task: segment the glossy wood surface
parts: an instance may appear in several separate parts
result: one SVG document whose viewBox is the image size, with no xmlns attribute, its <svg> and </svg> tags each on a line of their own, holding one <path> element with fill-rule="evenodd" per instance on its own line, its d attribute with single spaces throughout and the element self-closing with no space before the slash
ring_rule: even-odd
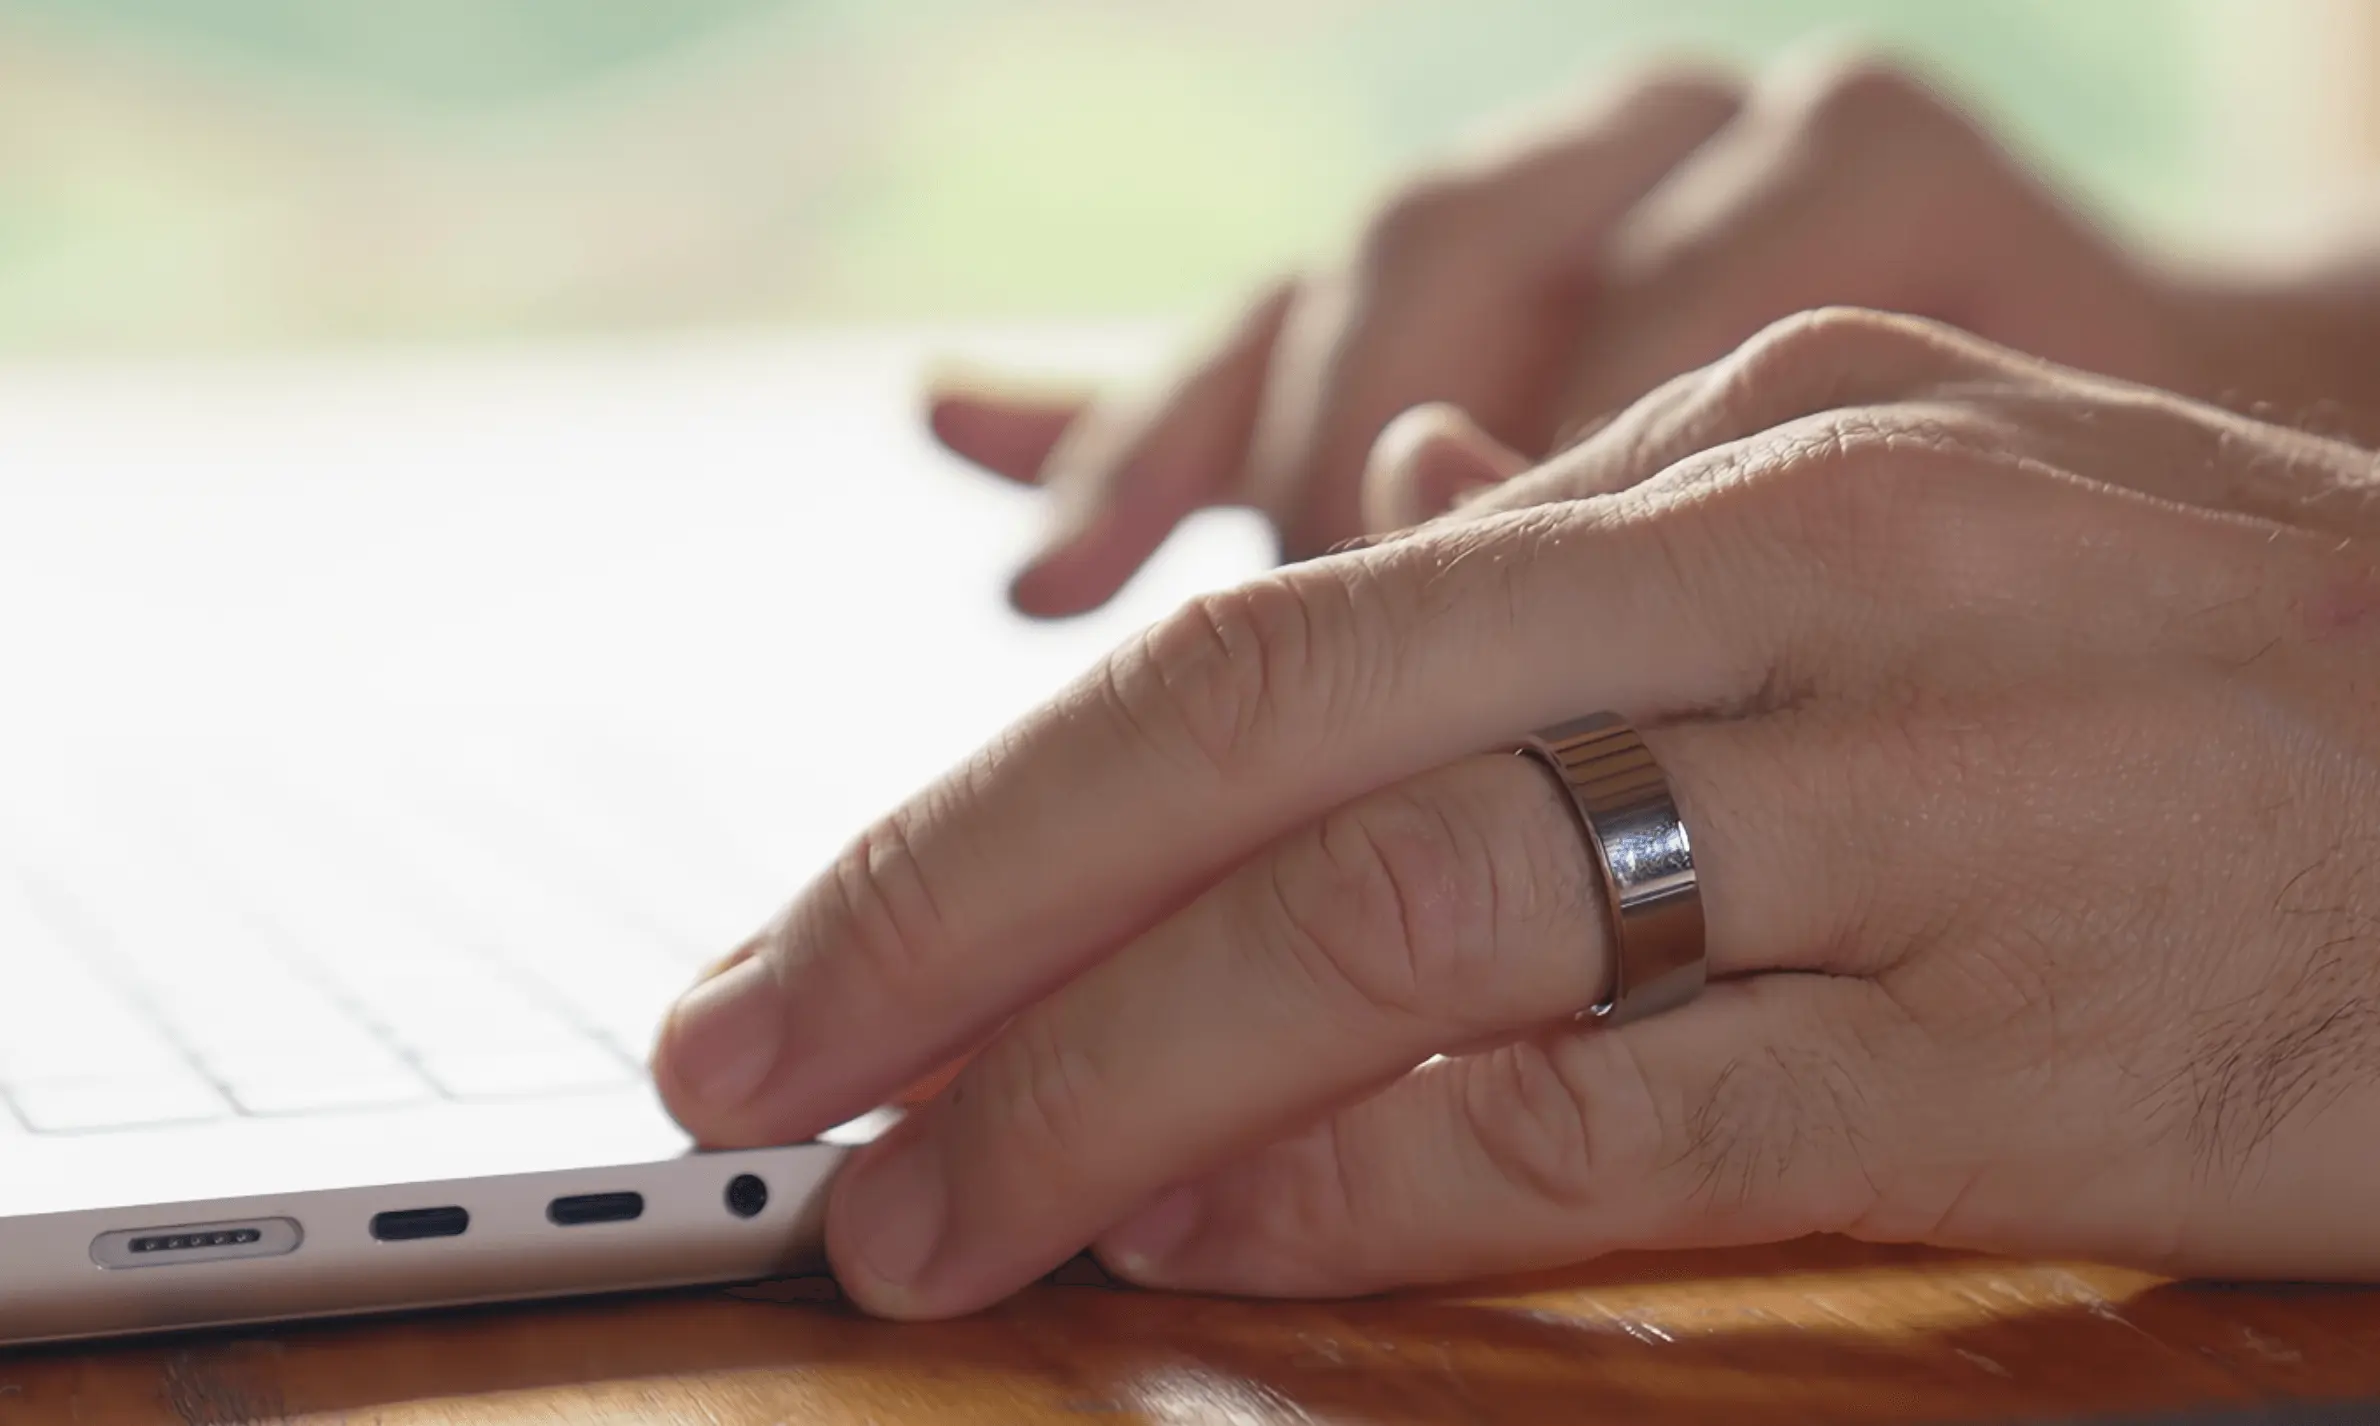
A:
<svg viewBox="0 0 2380 1426">
<path fill-rule="evenodd" d="M 1604 1422 L 1851 1423 L 2069 1419 L 2280 1396 L 2380 1396 L 2380 1291 L 2180 1285 L 2131 1272 L 1815 1241 L 1759 1251 L 1621 1258 L 1562 1275 L 1356 1303 L 1276 1304 L 1165 1297 L 1115 1289 L 1083 1263 L 999 1310 L 957 1323 L 900 1327 L 859 1318 L 823 1279 L 794 1279 L 729 1289 L 0 1354 L 0 1423 L 509 1422 L 900 1423 L 1032 1423 Z"/>
</svg>

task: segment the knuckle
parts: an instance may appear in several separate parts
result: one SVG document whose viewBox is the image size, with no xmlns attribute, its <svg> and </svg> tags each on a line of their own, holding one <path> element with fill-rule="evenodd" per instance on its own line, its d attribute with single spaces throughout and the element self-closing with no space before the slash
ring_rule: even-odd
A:
<svg viewBox="0 0 2380 1426">
<path fill-rule="evenodd" d="M 1357 270 L 1379 279 L 1428 270 L 1450 259 L 1477 258 L 1483 238 L 1542 223 L 1543 204 L 1532 199 L 1571 183 L 1560 176 L 1581 160 L 1678 132 L 1716 130 L 1745 107 L 1745 86 L 1739 76 L 1722 65 L 1686 56 L 1641 65 L 1612 85 L 1599 87 L 1587 105 L 1504 141 L 1458 151 L 1398 184 L 1374 207 L 1356 246 Z"/>
<path fill-rule="evenodd" d="M 1931 355 L 1938 345 L 1930 327 L 1919 320 L 1860 307 L 1824 306 L 1795 313 L 1774 321 L 1746 341 L 1730 359 L 1725 390 L 1739 396 L 1773 396 L 1780 391 L 1809 392 L 1815 397 L 1834 389 L 1854 375 L 1904 366 L 1913 358 Z"/>
<path fill-rule="evenodd" d="M 1423 173 L 1403 182 L 1381 203 L 1363 229 L 1358 249 L 1358 266 L 1365 271 L 1393 273 L 1406 270 L 1437 255 L 1460 247 L 1464 238 L 1475 231 L 1483 211 L 1482 188 L 1486 178 L 1450 169 Z"/>
<path fill-rule="evenodd" d="M 845 940 L 856 947 L 861 961 L 891 991 L 930 990 L 941 972 L 936 969 L 942 951 L 950 944 L 949 921 L 915 847 L 909 813 L 903 809 L 882 818 L 853 841 L 833 865 L 827 883 L 832 895 L 831 912 Z"/>
<path fill-rule="evenodd" d="M 1302 1295 L 1328 1296 L 1395 1286 L 1398 1277 L 1393 1261 L 1399 1230 L 1410 1211 L 1409 1176 L 1398 1173 L 1393 1149 L 1375 1136 L 1350 1131 L 1350 1116 L 1336 1113 L 1249 1163 L 1228 1208 L 1229 1233 L 1236 1251 L 1262 1261 L 1275 1281 Z"/>
<path fill-rule="evenodd" d="M 1043 1018 L 1030 1016 L 1020 1020 L 985 1067 L 985 1081 L 980 1090 L 989 1097 L 998 1141 L 1016 1150 L 1004 1156 L 1041 1174 L 1054 1162 L 1070 1162 L 1097 1155 L 1100 1149 L 1095 1110 L 1100 1072 L 1088 1055 L 1064 1042 Z"/>
<path fill-rule="evenodd" d="M 1480 1002 L 1496 920 L 1492 855 L 1483 838 L 1463 831 L 1440 804 L 1391 792 L 1332 815 L 1287 848 L 1276 864 L 1269 890 L 1289 947 L 1317 983 L 1352 994 L 1363 1007 L 1404 1017 L 1438 1020 L 1459 1016 Z"/>
<path fill-rule="evenodd" d="M 1302 686 L 1321 676 L 1326 614 L 1308 582 L 1275 577 L 1196 599 L 1152 628 L 1131 651 L 1106 663 L 1099 691 L 1115 720 L 1134 738 L 1163 759 L 1224 781 L 1259 759 L 1308 690 Z"/>
<path fill-rule="evenodd" d="M 1744 87 L 1739 75 L 1723 65 L 1689 55 L 1654 60 L 1643 65 L 1614 89 L 1609 106 L 1613 112 L 1678 112 L 1724 116 L 1742 107 Z"/>
<path fill-rule="evenodd" d="M 1961 591 L 1986 561 L 1978 560 L 1992 533 L 1976 516 L 1988 502 L 1975 499 L 1975 484 L 2005 484 L 2006 471 L 1981 451 L 1982 436 L 1951 417 L 1919 417 L 1887 409 L 1847 409 L 1794 422 L 1771 433 L 1753 477 L 1742 486 L 1746 514 L 1758 526 L 1827 573 L 1832 583 L 1875 588 L 1894 597 Z"/>
<path fill-rule="evenodd" d="M 1527 1044 L 1504 1047 L 1480 1061 L 1480 1073 L 1462 1087 L 1460 1106 L 1472 1140 L 1493 1175 L 1568 1213 L 1588 1211 L 1602 1187 L 1623 1180 L 1631 1168 L 1652 1164 L 1659 1137 L 1650 1088 L 1640 1063 L 1614 1035 L 1573 1035 L 1543 1047 Z"/>
<path fill-rule="evenodd" d="M 1907 66 L 1881 54 L 1856 50 L 1831 55 L 1792 78 L 1794 109 L 1803 132 L 1822 145 L 1836 146 L 1905 138 L 1913 132 L 1933 133 L 1950 128 L 1958 113 L 1939 91 Z"/>
<path fill-rule="evenodd" d="M 1256 1199 L 1255 1218 L 1259 1238 L 1278 1251 L 1304 1252 L 1324 1261 L 1342 1261 L 1370 1238 L 1370 1230 L 1388 1216 L 1377 1188 L 1384 1177 L 1368 1157 L 1360 1137 L 1349 1133 L 1346 1116 L 1334 1114 L 1296 1142 L 1291 1150 L 1300 1159 L 1299 1170 L 1283 1176 L 1288 1190 Z"/>
<path fill-rule="evenodd" d="M 1648 135 L 1664 135 L 1679 129 L 1715 131 L 1744 109 L 1747 88 L 1740 74 L 1725 64 L 1685 53 L 1648 59 L 1607 84 L 1595 86 L 1583 106 L 1544 134 L 1542 151 L 1570 157 L 1604 153 L 1611 145 L 1640 141 Z"/>
</svg>

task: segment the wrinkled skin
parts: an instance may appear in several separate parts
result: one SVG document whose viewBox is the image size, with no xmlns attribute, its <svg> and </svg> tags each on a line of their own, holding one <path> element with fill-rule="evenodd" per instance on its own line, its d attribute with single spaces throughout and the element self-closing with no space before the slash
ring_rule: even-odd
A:
<svg viewBox="0 0 2380 1426">
<path fill-rule="evenodd" d="M 672 1107 L 711 1142 L 773 1142 L 821 1130 L 988 1034 L 989 1048 L 837 1185 L 829 1245 L 859 1300 L 896 1316 L 963 1312 L 997 1299 L 1095 1238 L 1117 1270 L 1144 1283 L 1251 1293 L 1335 1293 L 1576 1259 L 1612 1248 L 1766 1240 L 1822 1230 L 2029 1252 L 2076 1252 L 2184 1271 L 2332 1275 L 2380 1270 L 2366 1203 L 2380 1183 L 2380 981 L 2372 852 L 2380 825 L 2380 587 L 2371 453 L 2024 358 L 1913 319 L 1835 311 L 1791 319 L 1450 518 L 1193 603 L 873 830 L 676 1019 L 657 1061 Z M 1581 840 L 1541 772 L 1493 749 L 1515 731 L 1606 706 L 1638 719 L 1673 782 L 1702 866 L 1715 985 L 1688 1008 L 1608 1032 L 1565 1023 L 1608 982 L 1610 953 Z"/>
<path fill-rule="evenodd" d="M 1616 1248 L 1764 1241 L 1816 1231 L 2131 1262 L 2189 1274 L 2380 1278 L 2380 945 L 2380 470 L 2371 451 L 2139 383 L 2236 396 L 2207 336 L 2251 310 L 2245 288 L 2182 294 L 2091 237 L 1921 88 L 1859 67 L 1737 98 L 1670 75 L 1507 163 L 1559 166 L 1582 143 L 1614 190 L 1581 227 L 1605 258 L 1567 306 L 1485 289 L 1484 262 L 1436 296 L 1417 274 L 1434 224 L 1481 211 L 1506 168 L 1424 185 L 1381 224 L 1351 276 L 1291 287 L 1158 401 L 1076 410 L 969 396 L 936 412 L 945 437 L 1016 473 L 1050 467 L 1072 514 L 1018 598 L 1092 602 L 1190 505 L 1257 491 L 1300 553 L 1368 529 L 1374 538 L 1187 605 L 878 824 L 678 1006 L 654 1057 L 671 1110 L 708 1144 L 794 1141 L 871 1107 L 961 1056 L 966 1066 L 838 1178 L 828 1210 L 828 1249 L 856 1299 L 888 1316 L 942 1316 L 990 1304 L 1087 1244 L 1136 1282 L 1230 1293 L 1330 1295 L 1574 1261 Z M 1703 876 L 1713 984 L 1686 1008 L 1612 1030 L 1571 1019 L 1610 985 L 1612 951 L 1587 848 L 1545 773 L 1506 751 L 1518 733 L 1604 708 L 1634 719 L 1670 776 Z M 1825 215 L 1814 164 L 1885 115 L 1900 143 L 1973 158 L 1938 201 L 2002 180 L 1998 213 L 2048 253 L 2026 280 L 1919 282 L 1963 260 L 1928 243 L 1882 302 L 1960 321 L 1806 306 L 1875 263 L 1734 304 L 1731 213 Z M 2304 288 L 2251 326 L 2292 351 L 2250 368 L 2286 403 L 2376 371 L 2321 345 L 2345 308 Z M 1469 333 L 1474 362 L 1395 336 L 1424 308 Z"/>
</svg>

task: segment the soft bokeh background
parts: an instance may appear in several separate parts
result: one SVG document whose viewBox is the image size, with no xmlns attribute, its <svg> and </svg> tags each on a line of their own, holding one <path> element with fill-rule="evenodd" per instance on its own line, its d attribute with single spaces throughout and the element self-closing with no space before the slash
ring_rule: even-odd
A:
<svg viewBox="0 0 2380 1426">
<path fill-rule="evenodd" d="M 1684 49 L 1755 61 L 1822 29 L 1860 33 L 1931 63 L 2005 123 L 2018 145 L 2084 188 L 2111 218 L 2153 235 L 2216 234 L 2330 192 L 2380 145 L 2380 0 L 0 0 L 0 352 L 39 353 L 243 347 L 892 319 L 1173 314 L 1215 300 L 1274 265 L 1324 248 L 1395 171 L 1498 109 L 1560 93 L 1651 51 Z"/>
</svg>

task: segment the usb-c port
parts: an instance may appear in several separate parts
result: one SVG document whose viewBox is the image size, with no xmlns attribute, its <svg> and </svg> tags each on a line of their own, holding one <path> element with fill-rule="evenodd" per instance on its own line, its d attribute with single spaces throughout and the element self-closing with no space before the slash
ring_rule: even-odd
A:
<svg viewBox="0 0 2380 1426">
<path fill-rule="evenodd" d="M 467 1230 L 470 1219 L 468 1211 L 458 1206 L 441 1207 L 381 1212 L 370 1221 L 370 1232 L 375 1239 L 388 1242 L 459 1236 Z"/>
<path fill-rule="evenodd" d="M 645 1206 L 641 1193 L 629 1191 L 589 1194 L 557 1198 L 548 1205 L 547 1214 L 550 1221 L 559 1226 L 571 1226 L 632 1221 L 640 1217 Z"/>
</svg>

